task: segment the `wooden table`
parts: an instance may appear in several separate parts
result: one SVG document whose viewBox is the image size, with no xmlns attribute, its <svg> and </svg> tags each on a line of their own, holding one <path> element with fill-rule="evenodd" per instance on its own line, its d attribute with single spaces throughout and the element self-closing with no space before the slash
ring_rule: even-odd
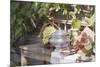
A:
<svg viewBox="0 0 100 67">
<path fill-rule="evenodd" d="M 32 59 L 34 59 L 41 62 L 33 62 L 33 64 L 44 64 L 44 60 L 46 62 L 50 62 L 51 52 L 51 50 L 49 49 L 44 48 L 41 44 L 41 47 L 40 44 L 35 43 L 37 44 L 33 44 L 21 46 L 19 47 L 21 51 L 21 65 L 24 66 L 22 65 L 27 65 L 27 63 L 24 63 L 23 58 L 23 56 L 25 60 L 25 57 Z M 27 61 L 27 60 L 26 59 L 26 61 Z"/>
</svg>

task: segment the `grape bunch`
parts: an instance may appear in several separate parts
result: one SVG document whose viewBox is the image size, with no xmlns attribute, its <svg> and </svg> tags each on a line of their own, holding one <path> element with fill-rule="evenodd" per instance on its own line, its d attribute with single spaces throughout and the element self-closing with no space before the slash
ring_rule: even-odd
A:
<svg viewBox="0 0 100 67">
<path fill-rule="evenodd" d="M 47 28 L 46 26 L 44 30 L 42 33 L 42 39 L 44 44 L 47 44 L 49 41 L 49 39 L 52 33 L 53 33 L 57 30 L 52 26 L 50 24 Z"/>
</svg>

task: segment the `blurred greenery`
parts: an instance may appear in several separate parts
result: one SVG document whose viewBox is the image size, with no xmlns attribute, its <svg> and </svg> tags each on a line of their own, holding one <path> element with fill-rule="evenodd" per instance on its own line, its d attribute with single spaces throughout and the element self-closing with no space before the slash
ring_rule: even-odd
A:
<svg viewBox="0 0 100 67">
<path fill-rule="evenodd" d="M 76 28 L 80 29 L 81 27 L 81 20 L 82 22 L 83 18 L 85 18 L 87 23 L 88 23 L 91 28 L 92 26 L 94 30 L 95 26 L 95 6 L 93 5 L 78 5 L 68 4 L 54 3 L 50 3 L 34 2 L 27 2 L 21 1 L 11 0 L 11 10 L 10 17 L 11 17 L 10 21 L 11 21 L 10 25 L 11 41 L 11 46 L 16 45 L 18 44 L 16 44 L 20 38 L 27 34 L 29 35 L 33 35 L 37 36 L 39 35 L 42 39 L 44 44 L 48 43 L 48 39 L 49 39 L 51 34 L 57 30 L 59 26 L 55 23 L 54 22 L 55 19 L 59 19 L 64 20 L 62 19 L 69 21 L 71 20 L 73 22 L 70 24 L 72 28 Z M 92 53 L 94 52 L 92 51 L 95 47 L 94 48 L 95 44 L 93 44 L 93 48 L 87 53 L 88 56 Z M 16 65 L 16 63 L 12 63 L 11 65 Z M 71 32 L 70 36 L 72 34 Z"/>
<path fill-rule="evenodd" d="M 83 17 L 91 18 L 87 21 L 92 23 L 90 24 L 92 24 L 96 21 L 93 20 L 94 16 L 95 15 L 93 15 L 95 11 L 95 7 L 91 5 L 92 6 L 86 5 L 77 5 L 65 4 L 53 3 L 49 3 L 33 2 L 27 2 L 15 1 L 11 1 L 11 24 L 10 22 L 11 28 L 11 44 L 15 44 L 18 39 L 22 36 L 26 34 L 30 34 L 39 35 L 39 33 L 44 32 L 40 30 L 43 28 L 44 24 L 51 23 L 51 25 L 52 25 L 51 21 L 57 17 L 58 17 L 62 18 L 63 16 L 63 20 L 65 18 L 67 20 L 71 20 L 76 19 L 80 21 L 81 21 Z M 72 24 L 75 28 L 76 25 L 79 29 L 80 27 L 80 22 L 77 23 L 75 20 L 74 25 Z"/>
</svg>

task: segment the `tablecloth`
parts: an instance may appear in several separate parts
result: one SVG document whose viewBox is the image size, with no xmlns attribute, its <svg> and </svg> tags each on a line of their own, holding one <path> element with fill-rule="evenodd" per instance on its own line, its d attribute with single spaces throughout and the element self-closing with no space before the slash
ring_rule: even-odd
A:
<svg viewBox="0 0 100 67">
<path fill-rule="evenodd" d="M 68 63 L 75 63 L 77 59 L 78 59 L 80 55 L 78 54 L 76 54 L 65 56 L 60 53 L 62 51 L 60 50 L 56 51 L 53 51 L 51 54 L 51 58 L 50 62 L 53 64 Z"/>
</svg>

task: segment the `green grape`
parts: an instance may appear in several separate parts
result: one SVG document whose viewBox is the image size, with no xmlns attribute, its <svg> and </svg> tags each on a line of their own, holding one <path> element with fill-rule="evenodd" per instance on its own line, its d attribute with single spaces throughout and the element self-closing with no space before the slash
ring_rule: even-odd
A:
<svg viewBox="0 0 100 67">
<path fill-rule="evenodd" d="M 50 37 L 52 33 L 53 33 L 57 30 L 52 26 L 49 26 L 45 28 L 42 34 L 43 34 L 43 39 L 42 39 L 44 44 L 48 43 Z"/>
</svg>

